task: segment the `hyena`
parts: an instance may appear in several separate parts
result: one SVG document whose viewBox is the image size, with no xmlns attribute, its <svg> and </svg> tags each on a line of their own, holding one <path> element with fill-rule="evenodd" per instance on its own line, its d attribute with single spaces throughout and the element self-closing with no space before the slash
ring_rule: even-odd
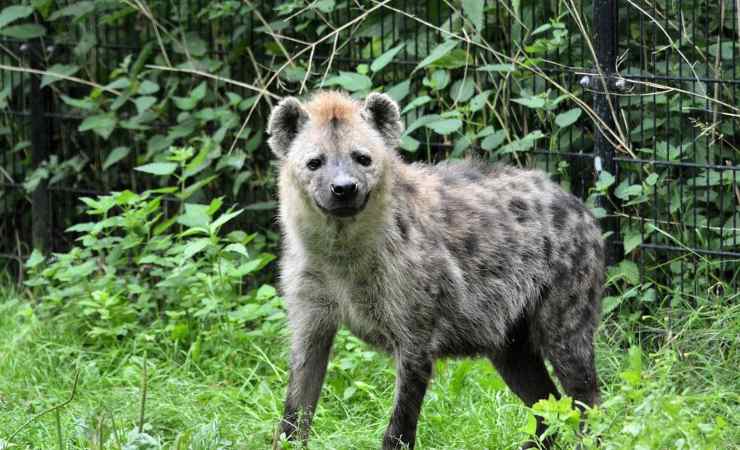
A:
<svg viewBox="0 0 740 450">
<path fill-rule="evenodd" d="M 549 360 L 565 392 L 583 405 L 594 405 L 599 397 L 595 367 L 593 339 L 598 320 L 604 275 L 604 248 L 601 232 L 593 216 L 576 197 L 564 191 L 543 172 L 473 161 L 445 162 L 435 165 L 403 163 L 396 150 L 403 129 L 397 104 L 386 95 L 371 93 L 363 103 L 339 92 L 318 92 L 305 104 L 294 98 L 284 98 L 273 111 L 268 124 L 269 145 L 279 159 L 279 218 L 284 236 L 281 263 L 281 290 L 286 302 L 292 338 L 290 373 L 281 431 L 290 438 L 306 440 L 327 367 L 332 342 L 338 327 L 343 325 L 360 338 L 394 356 L 397 377 L 393 412 L 382 442 L 383 449 L 414 447 L 418 417 L 436 358 L 487 356 L 508 385 L 528 405 L 558 393 L 543 361 Z"/>
</svg>

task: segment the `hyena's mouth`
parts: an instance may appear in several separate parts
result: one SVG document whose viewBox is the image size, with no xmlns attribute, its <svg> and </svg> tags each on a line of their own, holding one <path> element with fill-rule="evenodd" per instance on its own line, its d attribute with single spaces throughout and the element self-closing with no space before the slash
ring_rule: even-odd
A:
<svg viewBox="0 0 740 450">
<path fill-rule="evenodd" d="M 370 192 L 368 192 L 360 205 L 337 205 L 329 208 L 322 205 L 315 199 L 315 203 L 320 210 L 327 215 L 340 218 L 349 218 L 355 216 L 364 210 L 370 198 Z"/>
</svg>

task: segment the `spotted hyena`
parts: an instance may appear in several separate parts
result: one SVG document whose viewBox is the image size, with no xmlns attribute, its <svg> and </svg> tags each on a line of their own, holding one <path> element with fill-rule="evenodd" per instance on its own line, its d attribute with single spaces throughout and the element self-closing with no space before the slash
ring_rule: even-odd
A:
<svg viewBox="0 0 740 450">
<path fill-rule="evenodd" d="M 604 273 L 604 249 L 601 233 L 593 216 L 576 197 L 564 191 L 543 172 L 472 161 L 445 162 L 435 165 L 403 163 L 396 150 L 403 129 L 397 104 L 386 95 L 371 93 L 363 103 L 337 92 L 318 92 L 306 103 L 287 97 L 274 110 L 269 121 L 269 145 L 279 159 L 280 221 L 284 235 L 281 265 L 281 289 L 286 301 L 292 338 L 290 374 L 281 429 L 289 438 L 306 439 L 324 377 L 336 328 L 343 325 L 370 344 L 390 353 L 395 359 L 397 377 L 394 409 L 382 442 L 383 449 L 414 446 L 418 417 L 436 358 L 487 356 L 512 390 L 528 405 L 558 393 L 543 361 L 549 360 L 566 393 L 587 406 L 598 402 L 593 339 L 598 320 Z"/>
</svg>

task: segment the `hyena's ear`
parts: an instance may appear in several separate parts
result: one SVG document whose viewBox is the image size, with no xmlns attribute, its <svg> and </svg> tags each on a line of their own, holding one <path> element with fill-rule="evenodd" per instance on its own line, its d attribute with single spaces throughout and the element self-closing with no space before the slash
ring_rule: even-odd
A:
<svg viewBox="0 0 740 450">
<path fill-rule="evenodd" d="M 401 135 L 403 131 L 403 125 L 401 121 L 399 108 L 395 101 L 385 94 L 377 93 L 370 93 L 366 99 L 363 108 L 362 114 L 380 133 L 384 140 L 390 147 L 395 148 L 399 144 Z"/>
<path fill-rule="evenodd" d="M 268 123 L 267 131 L 270 136 L 268 143 L 272 151 L 278 158 L 283 159 L 287 154 L 291 144 L 297 135 L 301 128 L 308 121 L 308 114 L 303 107 L 298 99 L 291 97 L 286 97 L 280 101 L 276 107 L 272 110 Z"/>
</svg>

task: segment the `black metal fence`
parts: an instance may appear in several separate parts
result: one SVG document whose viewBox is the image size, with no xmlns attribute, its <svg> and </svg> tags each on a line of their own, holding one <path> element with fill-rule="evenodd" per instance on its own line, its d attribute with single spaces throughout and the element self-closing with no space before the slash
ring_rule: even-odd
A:
<svg viewBox="0 0 740 450">
<path fill-rule="evenodd" d="M 489 92 L 483 117 L 507 129 L 506 138 L 515 145 L 490 149 L 484 132 L 435 133 L 421 126 L 408 136 L 421 143 L 421 150 L 404 150 L 407 159 L 437 160 L 470 153 L 545 168 L 584 199 L 601 189 L 609 195 L 593 197 L 603 212 L 613 262 L 627 260 L 611 276 L 630 278 L 643 299 L 726 296 L 737 291 L 740 268 L 740 187 L 737 183 L 740 144 L 738 99 L 740 39 L 740 6 L 737 1 L 547 0 L 463 2 L 431 1 L 209 2 L 186 0 L 176 3 L 166 1 L 123 8 L 95 2 L 61 2 L 57 9 L 84 7 L 87 13 L 62 15 L 72 23 L 62 25 L 37 12 L 30 19 L 47 27 L 46 37 L 24 40 L 3 31 L 1 54 L 4 105 L 0 132 L 2 171 L 0 175 L 0 254 L 8 260 L 20 262 L 34 247 L 59 251 L 70 244 L 63 230 L 82 217 L 78 197 L 125 188 L 140 190 L 157 185 L 156 181 L 131 169 L 149 158 L 160 141 L 175 144 L 183 139 L 166 131 L 181 126 L 181 115 L 169 103 L 148 128 L 164 132 L 131 144 L 136 126 L 117 128 L 107 137 L 79 127 L 92 112 L 68 100 L 90 95 L 91 87 L 68 79 L 43 87 L 43 72 L 82 60 L 74 77 L 104 85 L 114 80 L 114 71 L 132 54 L 128 64 L 144 63 L 176 67 L 187 72 L 166 72 L 184 82 L 160 79 L 169 96 L 186 95 L 206 75 L 191 70 L 216 74 L 220 79 L 208 79 L 216 93 L 231 90 L 247 100 L 256 94 L 248 88 L 229 85 L 226 78 L 264 87 L 279 95 L 299 93 L 340 70 L 363 74 L 381 54 L 402 45 L 384 69 L 372 74 L 373 86 L 396 92 L 404 104 L 412 101 L 416 92 L 436 93 L 434 83 L 452 74 L 458 95 L 470 78 L 474 94 Z M 246 151 L 248 164 L 269 173 L 269 155 L 260 132 L 271 97 L 258 95 L 256 110 L 240 102 L 233 109 L 239 120 L 220 144 L 224 148 L 255 147 Z M 269 175 L 238 190 L 220 184 L 205 195 L 227 195 L 232 201 L 263 206 L 274 197 Z M 441 43 L 456 40 L 455 61 L 442 63 L 440 74 L 417 68 Z M 409 127 L 427 114 L 440 114 L 457 107 L 457 100 L 448 104 L 431 101 L 404 114 Z M 106 164 L 113 148 L 133 147 L 112 170 Z M 572 127 L 552 117 L 573 107 L 581 110 Z M 269 225 L 269 213 L 255 211 L 246 221 Z M 246 117 L 249 138 L 231 144 Z M 639 268 L 639 280 L 634 280 L 633 266 Z M 223 94 L 214 101 L 230 102 Z M 205 127 L 216 134 L 213 123 Z"/>
</svg>

